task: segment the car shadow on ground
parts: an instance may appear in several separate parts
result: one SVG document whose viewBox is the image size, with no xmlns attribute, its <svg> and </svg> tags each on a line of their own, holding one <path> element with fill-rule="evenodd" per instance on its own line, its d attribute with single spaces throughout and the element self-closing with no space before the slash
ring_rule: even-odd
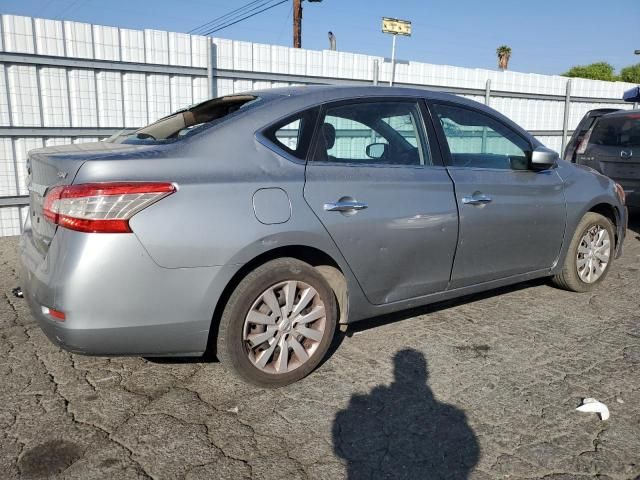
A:
<svg viewBox="0 0 640 480">
<path fill-rule="evenodd" d="M 348 337 L 355 333 L 375 328 L 390 323 L 430 314 L 443 310 L 497 296 L 502 295 L 537 286 L 548 284 L 549 280 L 545 278 L 541 278 L 503 287 L 464 296 L 419 307 L 374 317 L 359 321 L 350 325 L 346 335 Z"/>
<path fill-rule="evenodd" d="M 537 279 L 522 283 L 499 288 L 488 291 L 457 298 L 433 304 L 369 318 L 349 325 L 346 334 L 337 330 L 328 352 L 321 362 L 320 366 L 330 359 L 339 348 L 346 337 L 350 337 L 355 333 L 375 328 L 390 323 L 432 313 L 449 308 L 508 293 L 531 287 L 545 284 L 549 281 L 545 279 Z M 216 343 L 212 341 L 213 337 L 210 333 L 207 351 L 203 356 L 185 357 L 143 357 L 148 361 L 161 364 L 206 363 L 218 363 L 213 347 Z"/>
<path fill-rule="evenodd" d="M 394 380 L 389 386 L 383 385 L 376 386 L 370 393 L 353 395 L 346 409 L 338 412 L 333 423 L 332 434 L 335 454 L 346 462 L 349 480 L 379 478 L 410 479 L 421 478 L 438 479 L 442 478 L 466 479 L 478 462 L 480 450 L 478 439 L 467 421 L 465 413 L 456 407 L 437 401 L 428 384 L 428 371 L 426 359 L 422 353 L 412 349 L 403 349 L 394 355 Z"/>
</svg>

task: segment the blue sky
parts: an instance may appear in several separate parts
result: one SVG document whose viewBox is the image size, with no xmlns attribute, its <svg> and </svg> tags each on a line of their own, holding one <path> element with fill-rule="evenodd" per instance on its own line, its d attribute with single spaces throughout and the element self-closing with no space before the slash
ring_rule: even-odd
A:
<svg viewBox="0 0 640 480">
<path fill-rule="evenodd" d="M 380 32 L 381 16 L 412 19 L 414 33 L 411 38 L 400 38 L 398 44 L 398 58 L 469 67 L 496 68 L 495 48 L 504 43 L 513 48 L 510 70 L 551 74 L 563 73 L 571 66 L 605 60 L 619 68 L 640 61 L 632 52 L 640 47 L 640 0 L 325 0 L 321 3 L 304 3 L 303 48 L 327 49 L 327 30 L 336 33 L 339 50 L 386 56 L 390 56 L 391 38 Z M 152 28 L 184 32 L 249 2 L 243 0 L 3 0 L 0 12 L 42 17 L 74 20 L 132 28 Z M 257 16 L 217 33 L 220 37 L 291 46 L 291 0 L 285 3 Z"/>
</svg>

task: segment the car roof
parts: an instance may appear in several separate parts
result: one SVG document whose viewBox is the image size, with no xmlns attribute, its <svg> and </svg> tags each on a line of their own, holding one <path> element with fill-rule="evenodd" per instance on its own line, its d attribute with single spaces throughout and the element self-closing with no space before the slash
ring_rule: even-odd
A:
<svg viewBox="0 0 640 480">
<path fill-rule="evenodd" d="M 608 118 L 622 116 L 630 115 L 631 114 L 636 115 L 640 115 L 640 109 L 634 109 L 630 110 L 620 110 L 610 113 L 604 115 L 600 118 Z"/>
<path fill-rule="evenodd" d="M 446 101 L 483 111 L 501 120 L 528 138 L 532 143 L 537 144 L 537 140 L 517 124 L 497 111 L 481 103 L 462 96 L 427 89 L 365 85 L 304 85 L 260 90 L 246 92 L 242 94 L 256 95 L 273 101 L 269 109 L 275 118 L 281 117 L 288 113 L 331 102 L 345 100 L 381 97 L 412 97 L 438 101 Z M 281 109 L 273 108 L 280 104 Z"/>
<path fill-rule="evenodd" d="M 595 109 L 589 110 L 585 113 L 584 117 L 591 116 L 595 116 L 595 114 L 599 114 L 599 116 L 619 111 L 621 110 L 618 108 L 597 108 Z"/>
<path fill-rule="evenodd" d="M 336 99 L 373 96 L 416 96 L 430 99 L 451 100 L 459 101 L 461 97 L 443 92 L 437 92 L 429 89 L 365 85 L 299 85 L 301 86 L 284 87 L 246 92 L 246 94 L 253 94 L 265 97 L 308 97 L 312 98 L 321 95 L 325 99 L 332 96 Z"/>
</svg>

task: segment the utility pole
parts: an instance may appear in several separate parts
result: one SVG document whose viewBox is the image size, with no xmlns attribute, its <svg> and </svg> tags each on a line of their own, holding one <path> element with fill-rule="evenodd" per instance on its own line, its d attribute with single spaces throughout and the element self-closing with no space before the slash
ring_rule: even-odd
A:
<svg viewBox="0 0 640 480">
<path fill-rule="evenodd" d="M 293 0 L 293 48 L 301 48 L 302 40 L 301 38 L 302 34 L 302 0 Z"/>
<path fill-rule="evenodd" d="M 302 48 L 302 0 L 293 0 L 293 48 Z M 322 2 L 322 0 L 306 0 L 310 3 L 318 3 Z"/>
</svg>

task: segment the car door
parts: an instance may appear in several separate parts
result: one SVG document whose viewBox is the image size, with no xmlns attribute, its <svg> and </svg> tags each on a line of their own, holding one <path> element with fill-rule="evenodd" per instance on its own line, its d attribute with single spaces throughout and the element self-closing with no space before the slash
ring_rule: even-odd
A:
<svg viewBox="0 0 640 480">
<path fill-rule="evenodd" d="M 565 225 L 565 205 L 562 180 L 554 169 L 535 171 L 530 168 L 529 160 L 532 148 L 529 141 L 501 120 L 479 110 L 457 104 L 444 102 L 431 104 L 430 109 L 439 132 L 448 170 L 455 185 L 460 221 L 458 245 L 449 288 L 456 288 L 550 268 L 557 259 L 562 244 Z"/>
<path fill-rule="evenodd" d="M 429 124 L 430 134 L 425 128 L 423 107 L 417 99 L 391 98 L 372 98 L 327 104 L 323 107 L 316 130 L 314 144 L 307 162 L 304 195 L 307 202 L 321 221 L 349 264 L 370 302 L 382 304 L 411 298 L 447 289 L 457 236 L 457 213 L 453 185 L 442 163 L 438 149 L 430 148 L 434 133 L 433 126 Z"/>
</svg>

